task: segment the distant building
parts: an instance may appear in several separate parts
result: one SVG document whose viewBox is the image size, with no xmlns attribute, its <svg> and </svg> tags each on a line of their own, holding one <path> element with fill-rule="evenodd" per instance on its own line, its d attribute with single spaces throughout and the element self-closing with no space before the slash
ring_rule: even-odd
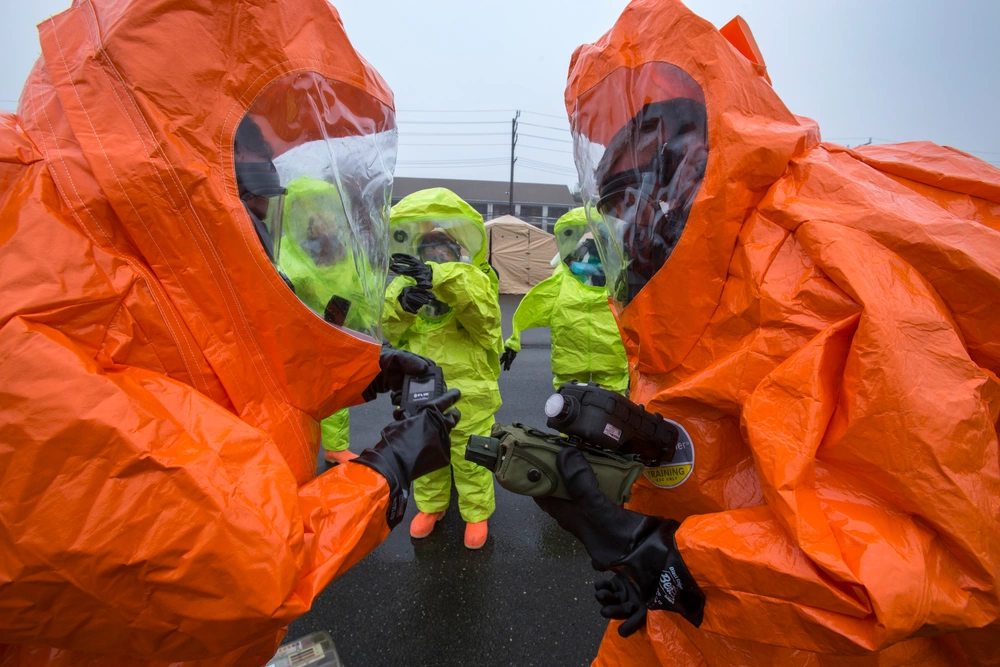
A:
<svg viewBox="0 0 1000 667">
<path fill-rule="evenodd" d="M 544 230 L 551 232 L 556 220 L 571 209 L 581 205 L 566 185 L 514 182 L 514 212 L 509 211 L 509 182 L 427 178 L 395 177 L 391 202 L 394 204 L 407 195 L 420 190 L 435 187 L 443 187 L 453 191 L 483 215 L 485 220 L 511 214 Z"/>
</svg>

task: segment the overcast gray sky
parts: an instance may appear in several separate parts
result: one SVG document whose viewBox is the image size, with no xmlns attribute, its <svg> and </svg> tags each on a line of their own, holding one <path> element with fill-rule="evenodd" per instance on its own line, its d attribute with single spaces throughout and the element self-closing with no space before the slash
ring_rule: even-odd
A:
<svg viewBox="0 0 1000 667">
<path fill-rule="evenodd" d="M 500 3 L 459 0 L 344 0 L 336 3 L 355 47 L 381 72 L 396 94 L 400 132 L 399 175 L 507 180 L 509 173 L 510 120 L 514 109 L 522 110 L 516 179 L 520 181 L 574 183 L 575 179 L 562 97 L 569 57 L 578 44 L 594 41 L 609 29 L 626 3 L 622 0 L 510 0 Z M 1000 42 L 993 33 L 1000 22 L 1000 2 L 989 0 L 839 0 L 835 2 L 803 2 L 799 0 L 690 0 L 687 5 L 719 27 L 738 13 L 748 21 L 763 52 L 776 89 L 792 112 L 817 119 L 825 139 L 856 146 L 871 137 L 876 143 L 925 139 L 957 147 L 1000 166 Z M 39 53 L 35 24 L 66 7 L 70 0 L 0 0 L 5 38 L 0 45 L 0 108 L 13 110 L 28 71 Z"/>
</svg>

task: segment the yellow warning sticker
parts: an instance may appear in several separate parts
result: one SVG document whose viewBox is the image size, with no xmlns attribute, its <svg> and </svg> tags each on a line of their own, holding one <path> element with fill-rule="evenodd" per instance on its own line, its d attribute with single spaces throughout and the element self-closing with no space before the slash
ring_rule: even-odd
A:
<svg viewBox="0 0 1000 667">
<path fill-rule="evenodd" d="M 670 465 L 656 468 L 647 468 L 644 472 L 645 476 L 654 484 L 658 486 L 667 488 L 676 486 L 685 481 L 690 474 L 693 468 L 693 464 Z"/>
<path fill-rule="evenodd" d="M 693 471 L 695 458 L 693 444 L 686 430 L 680 424 L 666 419 L 678 429 L 679 434 L 677 446 L 672 460 L 655 467 L 647 467 L 644 471 L 645 477 L 653 484 L 661 488 L 674 488 L 685 482 Z"/>
</svg>

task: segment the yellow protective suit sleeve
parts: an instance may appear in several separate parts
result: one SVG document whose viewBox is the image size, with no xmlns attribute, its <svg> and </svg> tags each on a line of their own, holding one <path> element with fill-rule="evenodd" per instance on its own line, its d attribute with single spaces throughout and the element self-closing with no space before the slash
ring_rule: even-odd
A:
<svg viewBox="0 0 1000 667">
<path fill-rule="evenodd" d="M 362 465 L 342 465 L 300 487 L 272 439 L 189 386 L 151 371 L 124 366 L 102 367 L 88 352 L 58 330 L 18 315 L 0 327 L 0 470 L 4 471 L 0 508 L 0 572 L 4 602 L 0 607 L 0 643 L 44 645 L 87 652 L 164 660 L 187 660 L 217 656 L 279 636 L 287 623 L 306 611 L 321 588 L 381 542 L 388 533 L 385 516 L 389 488 L 382 477 Z"/>
<path fill-rule="evenodd" d="M 767 505 L 688 517 L 676 535 L 682 557 L 707 596 L 703 632 L 824 653 L 858 653 L 880 649 L 910 637 L 935 635 L 988 624 L 997 618 L 995 536 L 969 526 L 991 526 L 996 494 L 998 446 L 995 425 L 1000 414 L 1000 381 L 971 360 L 947 310 L 918 271 L 862 232 L 830 223 L 805 223 L 796 232 L 806 252 L 863 310 L 830 326 L 771 372 L 749 396 L 741 416 Z M 884 285 L 904 286 L 894 292 L 911 298 L 885 298 Z"/>
<path fill-rule="evenodd" d="M 324 450 L 339 452 L 349 449 L 350 439 L 350 414 L 349 409 L 345 408 L 326 418 L 321 422 L 322 446 Z"/>
<path fill-rule="evenodd" d="M 398 276 L 388 286 L 384 300 L 382 326 L 383 334 L 390 344 L 396 347 L 400 346 L 406 333 L 416 320 L 418 315 L 404 311 L 398 300 L 399 295 L 405 287 L 416 285 L 415 279 L 405 276 Z"/>
<path fill-rule="evenodd" d="M 486 350 L 492 350 L 499 355 L 502 351 L 501 313 L 498 301 L 489 277 L 476 267 L 468 264 L 453 262 L 445 264 L 427 263 L 433 270 L 433 291 L 437 298 L 449 305 L 454 310 L 457 321 L 470 335 L 475 343 Z"/>
<path fill-rule="evenodd" d="M 552 314 L 559 295 L 561 280 L 558 274 L 554 274 L 532 287 L 522 299 L 512 319 L 512 335 L 505 341 L 504 346 L 516 352 L 521 351 L 520 334 L 522 330 L 538 327 L 546 327 L 550 326 Z"/>
</svg>

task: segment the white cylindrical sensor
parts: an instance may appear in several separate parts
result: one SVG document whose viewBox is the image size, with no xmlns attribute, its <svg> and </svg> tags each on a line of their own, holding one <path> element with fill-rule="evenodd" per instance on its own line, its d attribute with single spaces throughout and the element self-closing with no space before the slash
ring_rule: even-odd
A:
<svg viewBox="0 0 1000 667">
<path fill-rule="evenodd" d="M 565 403 L 564 397 L 558 393 L 553 393 L 546 401 L 544 408 L 545 415 L 549 418 L 556 418 L 562 413 Z"/>
</svg>

